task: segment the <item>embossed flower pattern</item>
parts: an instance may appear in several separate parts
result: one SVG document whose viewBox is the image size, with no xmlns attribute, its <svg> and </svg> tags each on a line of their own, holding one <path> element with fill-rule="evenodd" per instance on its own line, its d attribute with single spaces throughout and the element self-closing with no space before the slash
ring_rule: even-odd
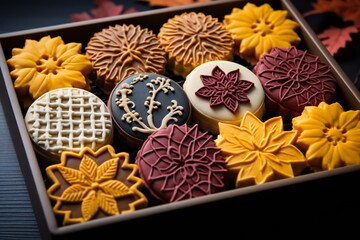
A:
<svg viewBox="0 0 360 240">
<path fill-rule="evenodd" d="M 289 178 L 295 176 L 293 166 L 299 168 L 305 167 L 305 158 L 301 151 L 293 145 L 296 139 L 296 131 L 284 131 L 281 117 L 275 117 L 263 122 L 250 112 L 246 112 L 239 127 L 231 124 L 219 123 L 220 134 L 216 140 L 216 144 L 221 150 L 226 157 L 227 167 L 232 174 L 237 175 L 235 184 L 237 188 L 255 184 L 261 184 L 273 180 L 281 178 Z"/>
<path fill-rule="evenodd" d="M 231 71 L 227 74 L 220 68 L 217 65 L 212 71 L 212 75 L 199 75 L 204 85 L 204 86 L 194 93 L 197 95 L 206 98 L 210 98 L 210 106 L 212 107 L 217 106 L 222 104 L 231 111 L 235 113 L 239 106 L 239 102 L 249 102 L 250 100 L 247 96 L 245 92 L 249 90 L 253 87 L 254 83 L 246 80 L 240 80 L 240 71 L 239 69 Z"/>
<path fill-rule="evenodd" d="M 330 67 L 323 62 L 319 61 L 319 57 L 309 53 L 309 52 L 300 50 L 293 46 L 289 48 L 274 48 L 270 53 L 263 56 L 264 62 L 266 62 L 267 68 L 266 70 L 257 70 L 257 75 L 261 77 L 264 88 L 268 91 L 278 91 L 280 101 L 282 102 L 294 99 L 296 100 L 297 106 L 301 106 L 303 107 L 309 105 L 316 106 L 323 101 L 332 101 L 331 97 L 335 94 L 336 88 L 335 83 L 336 85 L 335 79 L 331 71 Z M 254 69 L 260 69 L 257 64 Z"/>
<path fill-rule="evenodd" d="M 31 102 L 50 90 L 65 87 L 71 87 L 84 88 L 88 87 L 87 77 L 92 69 L 92 65 L 85 55 L 81 54 L 81 49 L 82 45 L 79 43 L 71 43 L 65 44 L 60 36 L 56 37 L 45 36 L 38 41 L 27 39 L 23 48 L 14 48 L 12 51 L 12 56 L 7 62 L 11 70 L 10 74 L 14 82 L 14 87 L 18 94 L 26 98 Z"/>
<path fill-rule="evenodd" d="M 296 31 L 299 26 L 300 25 L 296 22 L 286 18 L 288 13 L 286 10 L 274 10 L 268 3 L 258 6 L 252 3 L 247 3 L 243 9 L 235 8 L 232 10 L 231 14 L 225 15 L 224 20 L 225 27 L 229 30 L 236 44 L 239 48 L 239 55 L 253 65 L 258 61 L 262 54 L 267 53 L 274 47 L 289 47 L 292 45 L 297 45 L 301 40 Z"/>
<path fill-rule="evenodd" d="M 47 167 L 46 172 L 49 178 L 54 182 L 48 190 L 49 197 L 57 202 L 54 208 L 54 213 L 61 213 L 65 215 L 63 222 L 66 225 L 78 222 L 85 222 L 95 218 L 96 213 L 103 212 L 108 216 L 112 216 L 117 215 L 123 212 L 133 211 L 140 206 L 147 205 L 147 198 L 137 189 L 144 184 L 141 179 L 135 176 L 138 169 L 135 164 L 129 164 L 129 156 L 125 153 L 121 153 L 115 154 L 114 150 L 110 145 L 106 145 L 94 153 L 90 148 L 86 147 L 78 154 L 74 152 L 66 151 L 62 154 L 61 163 Z M 95 159 L 103 154 L 110 154 L 108 158 L 99 165 Z M 81 204 L 81 214 L 77 217 L 74 208 L 77 204 Z M 121 210 L 121 205 L 118 200 L 125 197 L 125 202 L 128 206 Z M 124 181 L 118 179 L 121 174 L 128 174 Z M 76 168 L 74 164 L 74 158 L 79 162 Z M 135 201 L 126 200 L 126 198 L 132 199 Z"/>
<path fill-rule="evenodd" d="M 180 126 L 173 124 L 167 128 L 160 130 L 148 139 L 149 143 L 145 142 L 146 148 L 141 150 L 138 154 L 137 163 L 139 166 L 140 176 L 144 179 L 146 185 L 150 186 L 151 191 L 160 199 L 165 202 L 173 202 L 192 198 L 217 192 L 224 189 L 224 178 L 226 171 L 225 162 L 218 147 L 216 147 L 211 135 L 206 132 L 199 131 L 197 124 L 192 127 L 185 125 Z M 151 187 L 153 183 L 157 185 L 156 189 Z"/>
<path fill-rule="evenodd" d="M 293 128 L 298 130 L 300 134 L 296 143 L 299 148 L 306 152 L 306 158 L 310 165 L 316 170 L 329 170 L 343 166 L 356 164 L 360 164 L 360 110 L 353 110 L 345 111 L 339 103 L 328 104 L 322 101 L 318 106 L 307 106 L 299 117 L 292 118 Z"/>
</svg>

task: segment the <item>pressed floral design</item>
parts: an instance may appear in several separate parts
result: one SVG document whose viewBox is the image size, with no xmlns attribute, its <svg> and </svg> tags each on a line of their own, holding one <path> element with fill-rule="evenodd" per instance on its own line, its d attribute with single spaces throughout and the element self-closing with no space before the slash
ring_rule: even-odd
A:
<svg viewBox="0 0 360 240">
<path fill-rule="evenodd" d="M 279 99 L 277 100 L 285 106 L 295 106 L 296 112 L 301 112 L 304 107 L 308 105 L 317 106 L 320 102 L 324 101 L 329 103 L 334 101 L 334 97 L 336 94 L 336 80 L 329 66 L 320 60 L 318 56 L 312 54 L 307 51 L 298 50 L 295 46 L 288 48 L 274 48 L 267 54 L 263 55 L 258 64 L 254 68 L 254 70 L 261 80 L 265 90 L 272 96 L 271 92 L 276 92 Z"/>
<path fill-rule="evenodd" d="M 218 20 L 218 19 L 200 12 L 197 13 L 193 12 L 185 12 L 180 15 L 176 15 L 163 24 L 158 35 L 161 44 L 167 53 L 168 57 L 168 65 L 175 75 L 181 76 L 184 78 L 196 67 L 204 63 L 215 60 L 233 60 L 234 56 L 234 42 L 229 31 L 226 30 L 224 24 Z"/>
<path fill-rule="evenodd" d="M 305 158 L 301 151 L 293 145 L 296 139 L 296 131 L 283 131 L 283 122 L 281 117 L 275 117 L 263 122 L 250 112 L 246 112 L 239 127 L 231 124 L 219 123 L 219 127 L 220 133 L 218 137 L 215 141 L 218 146 L 226 157 L 227 169 L 234 175 L 236 175 L 236 188 L 256 184 L 261 184 L 273 180 L 293 177 L 300 172 L 305 166 Z"/>
<path fill-rule="evenodd" d="M 197 124 L 192 127 L 185 125 L 180 125 L 173 124 L 165 128 L 159 130 L 150 136 L 144 144 L 137 156 L 136 162 L 139 167 L 139 173 L 145 184 L 156 197 L 164 202 L 173 202 L 205 195 L 217 192 L 224 190 L 224 178 L 227 171 L 224 160 L 219 149 L 215 144 L 211 134 L 199 131 Z"/>
<path fill-rule="evenodd" d="M 235 42 L 235 44 L 239 49 L 239 55 L 253 65 L 258 61 L 262 54 L 267 53 L 274 47 L 289 47 L 293 45 L 297 45 L 301 40 L 296 31 L 296 30 L 300 25 L 296 22 L 286 18 L 288 13 L 286 10 L 275 10 L 267 3 L 260 6 L 251 3 L 247 3 L 243 9 L 235 8 L 232 10 L 231 14 L 225 15 L 224 20 L 225 27 L 229 30 Z"/>
<path fill-rule="evenodd" d="M 299 136 L 295 144 L 301 149 L 306 152 L 306 158 L 310 165 L 316 170 L 328 170 L 347 165 L 360 164 L 360 110 L 353 110 L 345 111 L 339 103 L 328 104 L 322 101 L 318 106 L 307 106 L 301 115 L 293 119 L 293 128 L 299 130 Z"/>
<path fill-rule="evenodd" d="M 138 73 L 148 72 L 162 74 L 165 72 L 165 66 L 167 62 L 166 53 L 161 45 L 159 40 L 152 30 L 147 28 L 143 28 L 139 25 L 116 24 L 115 26 L 110 26 L 99 32 L 95 33 L 86 46 L 86 55 L 92 63 L 97 74 L 96 84 L 106 93 L 110 94 L 115 85 L 125 79 L 129 76 Z"/>
<path fill-rule="evenodd" d="M 253 87 L 254 83 L 246 80 L 239 80 L 240 73 L 239 69 L 231 71 L 227 74 L 220 68 L 217 65 L 212 71 L 212 75 L 199 75 L 204 85 L 195 94 L 202 97 L 210 98 L 210 107 L 221 105 L 222 104 L 232 112 L 236 112 L 239 106 L 239 102 L 250 102 L 250 100 L 247 96 L 245 92 L 249 90 Z"/>
<path fill-rule="evenodd" d="M 61 163 L 47 167 L 46 172 L 49 178 L 53 181 L 53 185 L 48 189 L 48 194 L 50 198 L 56 202 L 53 209 L 56 214 L 64 216 L 63 225 L 88 221 L 99 217 L 119 215 L 123 213 L 130 212 L 147 205 L 147 198 L 138 190 L 143 184 L 142 180 L 136 176 L 138 169 L 136 165 L 129 163 L 129 154 L 124 152 L 115 154 L 113 147 L 107 145 L 95 152 L 90 148 L 86 147 L 79 153 L 64 151 L 61 157 Z"/>
<path fill-rule="evenodd" d="M 65 44 L 60 36 L 52 38 L 49 36 L 45 36 L 38 41 L 34 40 L 26 40 L 24 48 L 14 48 L 12 51 L 12 56 L 7 62 L 11 71 L 10 74 L 14 82 L 14 88 L 23 101 L 25 106 L 29 106 L 31 102 L 50 90 L 66 87 L 89 88 L 87 77 L 92 69 L 91 63 L 85 55 L 81 54 L 82 44 L 73 42 Z"/>
</svg>

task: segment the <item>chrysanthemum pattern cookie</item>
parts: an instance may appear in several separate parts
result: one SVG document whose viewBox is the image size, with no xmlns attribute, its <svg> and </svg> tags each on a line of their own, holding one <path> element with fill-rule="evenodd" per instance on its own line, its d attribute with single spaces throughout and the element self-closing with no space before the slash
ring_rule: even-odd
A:
<svg viewBox="0 0 360 240">
<path fill-rule="evenodd" d="M 235 54 L 243 58 L 254 66 L 263 54 L 267 53 L 274 47 L 291 47 L 291 46 L 300 44 L 301 39 L 296 31 L 299 27 L 298 23 L 287 18 L 288 12 L 285 10 L 274 10 L 268 3 L 258 6 L 252 3 L 247 3 L 242 9 L 238 8 L 233 8 L 232 12 L 224 17 L 224 24 L 226 28 L 231 34 L 235 42 Z"/>
<path fill-rule="evenodd" d="M 90 84 L 88 77 L 92 69 L 91 63 L 85 55 L 81 53 L 82 44 L 73 42 L 69 43 L 65 43 L 60 36 L 54 37 L 46 36 L 38 40 L 27 39 L 23 48 L 14 48 L 12 51 L 12 56 L 7 62 L 11 71 L 10 74 L 14 82 L 14 87 L 20 100 L 25 108 L 30 106 L 31 103 L 43 94 L 54 89 L 68 87 L 75 87 L 90 90 Z"/>
<path fill-rule="evenodd" d="M 317 106 L 307 106 L 300 116 L 293 118 L 292 122 L 293 128 L 299 131 L 299 136 L 295 144 L 306 154 L 306 158 L 310 165 L 315 171 L 322 170 L 331 170 L 339 167 L 357 164 L 360 164 L 360 110 L 350 110 L 346 111 L 338 102 L 330 104 L 322 102 Z"/>
</svg>

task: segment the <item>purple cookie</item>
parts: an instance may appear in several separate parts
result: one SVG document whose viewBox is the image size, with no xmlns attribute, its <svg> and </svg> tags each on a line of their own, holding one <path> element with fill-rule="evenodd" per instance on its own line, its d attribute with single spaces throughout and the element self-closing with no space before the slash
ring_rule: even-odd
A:
<svg viewBox="0 0 360 240">
<path fill-rule="evenodd" d="M 185 125 L 180 125 L 172 124 L 165 128 L 155 132 L 147 138 L 136 157 L 136 163 L 139 168 L 139 173 L 150 193 L 158 200 L 164 203 L 175 202 L 180 200 L 193 198 L 218 192 L 223 191 L 225 187 L 226 164 L 219 148 L 216 146 L 211 134 L 199 131 L 197 124 L 192 127 Z"/>
<path fill-rule="evenodd" d="M 275 115 L 281 115 L 286 122 L 294 117 L 299 116 L 302 112 L 305 106 L 316 106 L 321 102 L 332 103 L 336 101 L 336 80 L 331 71 L 330 67 L 320 60 L 319 57 L 309 53 L 310 52 L 300 50 L 293 46 L 289 48 L 273 48 L 268 54 L 264 54 L 254 68 L 253 72 L 258 76 L 265 91 L 266 97 L 266 112 Z"/>
</svg>

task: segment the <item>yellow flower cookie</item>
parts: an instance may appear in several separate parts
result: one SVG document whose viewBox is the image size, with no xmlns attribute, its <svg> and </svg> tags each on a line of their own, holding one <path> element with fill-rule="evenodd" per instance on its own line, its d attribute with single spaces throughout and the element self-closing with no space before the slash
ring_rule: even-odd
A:
<svg viewBox="0 0 360 240">
<path fill-rule="evenodd" d="M 306 165 L 305 158 L 301 151 L 293 145 L 296 139 L 297 130 L 287 131 L 283 131 L 283 122 L 281 117 L 275 117 L 263 122 L 252 113 L 247 111 L 242 120 L 240 126 L 219 122 L 219 127 L 220 133 L 215 141 L 217 146 L 220 148 L 225 157 L 228 170 L 231 174 L 230 178 L 236 178 L 235 183 L 236 188 L 257 184 L 257 185 L 277 179 L 290 178 L 300 174 L 305 169 Z"/>
<path fill-rule="evenodd" d="M 45 36 L 38 41 L 27 39 L 23 48 L 12 48 L 12 58 L 7 60 L 10 71 L 10 75 L 14 82 L 14 87 L 19 97 L 25 108 L 29 106 L 35 100 L 43 94 L 54 89 L 66 87 L 75 87 L 90 90 L 89 84 L 87 78 L 92 69 L 91 63 L 85 55 L 81 54 L 82 44 L 73 42 L 65 44 L 60 36 L 55 37 Z"/>
<path fill-rule="evenodd" d="M 235 47 L 240 49 L 234 52 L 249 62 L 250 64 L 255 65 L 260 58 L 262 54 L 267 53 L 274 47 L 285 48 L 300 44 L 301 39 L 296 32 L 296 30 L 300 25 L 296 22 L 286 18 L 288 13 L 286 10 L 275 10 L 267 3 L 260 6 L 251 3 L 247 3 L 243 9 L 233 8 L 231 13 L 225 16 L 223 21 L 226 28 L 231 34 L 235 42 Z"/>
<path fill-rule="evenodd" d="M 138 172 L 138 168 L 136 164 L 129 163 L 129 154 L 125 152 L 115 153 L 114 148 L 110 145 L 106 145 L 95 152 L 90 147 L 85 147 L 79 152 L 63 151 L 61 158 L 61 163 L 49 166 L 46 169 L 47 176 L 53 182 L 47 191 L 50 198 L 55 204 L 53 208 L 54 213 L 62 220 L 62 225 L 67 225 L 84 222 L 109 216 L 113 216 L 128 213 L 147 206 L 148 202 L 147 198 L 139 190 L 143 185 L 142 179 L 137 176 Z"/>
<path fill-rule="evenodd" d="M 353 110 L 345 111 L 338 102 L 330 104 L 322 102 L 317 106 L 306 106 L 304 110 L 300 116 L 293 118 L 292 123 L 294 129 L 298 130 L 299 136 L 296 142 L 297 146 L 306 153 L 306 158 L 310 166 L 317 170 L 328 170 L 347 165 L 360 164 L 360 110 Z"/>
</svg>

